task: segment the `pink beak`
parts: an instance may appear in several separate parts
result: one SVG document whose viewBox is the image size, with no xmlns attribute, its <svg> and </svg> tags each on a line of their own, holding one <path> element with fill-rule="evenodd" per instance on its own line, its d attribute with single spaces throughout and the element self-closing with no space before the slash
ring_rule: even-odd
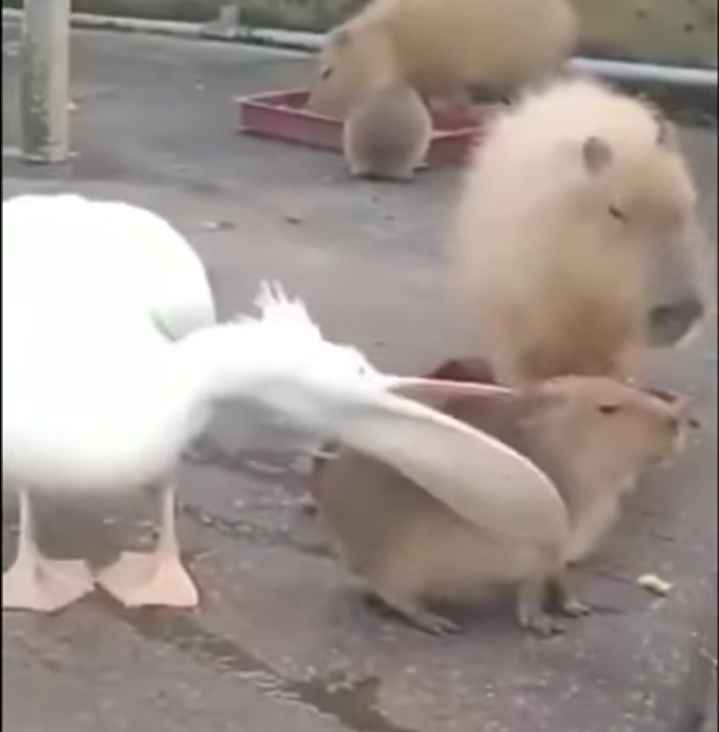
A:
<svg viewBox="0 0 719 732">
<path fill-rule="evenodd" d="M 482 398 L 508 396 L 515 392 L 510 388 L 491 384 L 466 381 L 452 381 L 418 377 L 388 377 L 386 385 L 387 390 L 398 395 L 427 403 L 441 402 L 451 398 L 473 397 Z"/>
</svg>

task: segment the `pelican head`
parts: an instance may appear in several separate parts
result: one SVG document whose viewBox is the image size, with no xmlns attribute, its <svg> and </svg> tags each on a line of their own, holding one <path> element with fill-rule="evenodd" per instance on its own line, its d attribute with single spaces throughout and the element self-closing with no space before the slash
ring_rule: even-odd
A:
<svg viewBox="0 0 719 732">
<path fill-rule="evenodd" d="M 275 409 L 304 427 L 325 425 L 328 417 L 343 405 L 355 405 L 390 386 L 392 379 L 379 372 L 361 351 L 353 346 L 335 343 L 326 339 L 300 299 L 290 299 L 278 282 L 262 281 L 255 303 L 260 312 L 258 317 L 240 315 L 236 320 L 237 324 L 252 329 L 254 358 L 263 361 L 261 381 L 255 393 L 257 400 Z M 248 347 L 245 338 L 249 334 L 246 329 L 243 338 L 244 349 Z"/>
<path fill-rule="evenodd" d="M 499 387 L 479 385 L 460 385 L 434 380 L 390 375 L 380 372 L 361 351 L 353 346 L 331 342 L 325 338 L 300 299 L 289 299 L 278 282 L 263 281 L 255 304 L 260 312 L 258 319 L 240 315 L 239 323 L 253 327 L 255 334 L 254 354 L 263 361 L 263 367 L 254 371 L 262 374 L 251 397 L 284 416 L 301 429 L 333 434 L 337 425 L 358 418 L 377 408 L 400 410 L 397 397 L 402 396 L 426 401 L 445 398 L 455 390 L 493 393 L 507 391 Z"/>
</svg>

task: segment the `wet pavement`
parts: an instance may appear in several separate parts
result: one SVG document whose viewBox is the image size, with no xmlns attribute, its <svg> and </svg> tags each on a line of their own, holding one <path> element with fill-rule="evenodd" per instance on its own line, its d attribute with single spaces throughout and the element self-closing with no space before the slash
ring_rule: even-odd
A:
<svg viewBox="0 0 719 732">
<path fill-rule="evenodd" d="M 290 451 L 297 441 L 271 427 L 249 437 L 231 407 L 223 409 L 180 469 L 180 538 L 203 596 L 199 612 L 126 611 L 98 593 L 54 617 L 3 614 L 3 723 L 9 732 L 220 732 L 690 732 L 688 703 L 704 704 L 704 675 L 687 675 L 696 658 L 716 653 L 715 641 L 696 642 L 716 618 L 716 337 L 713 328 L 685 348 L 659 358 L 650 376 L 655 384 L 691 393 L 704 428 L 676 464 L 647 478 L 617 538 L 599 564 L 576 577 L 583 597 L 606 611 L 572 623 L 566 636 L 544 641 L 523 636 L 502 609 L 461 611 L 465 632 L 453 638 L 432 638 L 375 613 L 361 601 L 359 585 L 329 557 L 322 532 L 302 510 L 303 468 Z M 442 238 L 460 180 L 458 170 L 426 171 L 413 186 L 358 183 L 347 178 L 341 156 L 236 134 L 236 95 L 302 84 L 310 63 L 299 55 L 206 42 L 95 32 L 73 33 L 73 162 L 50 169 L 3 160 L 3 196 L 29 191 L 72 191 L 137 203 L 163 214 L 187 236 L 207 264 L 222 316 L 248 308 L 260 276 L 276 276 L 307 301 L 313 315 L 331 337 L 358 345 L 382 368 L 424 373 L 450 354 L 462 353 L 462 326 L 444 290 L 441 256 Z M 100 501 L 44 502 L 39 513 L 43 544 L 57 556 L 87 555 L 104 564 L 122 547 L 150 540 L 153 498 L 140 493 Z M 717 133 L 686 129 L 683 136 L 701 185 L 703 222 L 716 242 Z M 3 144 L 16 144 L 17 127 L 13 120 L 18 29 L 3 26 Z M 14 556 L 15 500 L 3 491 L 3 564 Z M 634 581 L 648 571 L 674 583 L 668 598 L 654 598 Z M 716 731 L 716 704 L 707 729 Z"/>
</svg>

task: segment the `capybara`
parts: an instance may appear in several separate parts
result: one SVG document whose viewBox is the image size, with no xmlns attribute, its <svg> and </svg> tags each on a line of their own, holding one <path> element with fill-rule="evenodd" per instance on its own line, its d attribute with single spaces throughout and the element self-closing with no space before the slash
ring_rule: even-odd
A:
<svg viewBox="0 0 719 732">
<path fill-rule="evenodd" d="M 343 133 L 343 151 L 353 176 L 395 180 L 410 180 L 418 167 L 422 164 L 429 147 L 432 133 L 432 122 L 429 111 L 420 96 L 410 86 L 396 87 L 369 93 L 353 106 L 344 122 Z"/>
<path fill-rule="evenodd" d="M 649 346 L 674 344 L 701 318 L 705 309 L 696 264 L 701 242 L 696 210 L 697 195 L 693 178 L 668 124 L 650 105 L 591 80 L 557 80 L 541 91 L 528 92 L 515 106 L 496 118 L 470 164 L 448 247 L 451 285 L 470 316 L 498 382 L 512 384 L 567 374 L 625 376 L 637 373 Z"/>
<path fill-rule="evenodd" d="M 632 488 L 640 470 L 653 462 L 668 459 L 680 444 L 686 422 L 684 406 L 612 380 L 594 377 L 563 377 L 483 400 L 452 400 L 452 415 L 498 438 L 529 457 L 552 479 L 562 500 L 559 504 L 546 495 L 542 511 L 531 511 L 533 523 L 547 521 L 552 526 L 543 543 L 528 541 L 522 527 L 530 514 L 519 505 L 500 520 L 470 521 L 439 500 L 437 489 L 430 492 L 386 464 L 345 448 L 318 469 L 314 496 L 336 551 L 350 570 L 361 576 L 375 595 L 415 625 L 435 633 L 453 629 L 453 623 L 424 609 L 425 601 L 480 598 L 488 587 L 507 585 L 518 587 L 517 612 L 521 625 L 544 633 L 558 628 L 542 610 L 543 602 L 553 599 L 566 614 L 582 614 L 588 609 L 570 596 L 563 577 L 565 562 L 582 560 L 594 552 L 619 515 L 621 496 Z M 478 502 L 487 491 L 498 490 L 476 475 Z M 528 503 L 538 497 L 526 495 Z"/>
<path fill-rule="evenodd" d="M 566 0 L 373 0 L 353 17 L 330 32 L 320 53 L 308 105 L 312 111 L 343 120 L 352 105 L 368 91 L 404 82 L 416 89 L 426 100 L 434 96 L 449 96 L 475 86 L 505 94 L 554 74 L 575 48 L 578 26 L 574 10 Z"/>
</svg>

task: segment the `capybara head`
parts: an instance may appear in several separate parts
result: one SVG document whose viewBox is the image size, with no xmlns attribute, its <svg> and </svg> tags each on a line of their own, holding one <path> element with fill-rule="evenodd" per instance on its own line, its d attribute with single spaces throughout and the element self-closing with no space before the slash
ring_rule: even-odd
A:
<svg viewBox="0 0 719 732">
<path fill-rule="evenodd" d="M 634 249 L 641 263 L 648 308 L 646 330 L 651 345 L 670 345 L 681 339 L 704 313 L 704 305 L 697 279 L 696 258 L 701 241 L 696 216 L 696 194 L 691 176 L 676 148 L 668 122 L 657 116 L 654 120 L 655 130 L 635 139 L 589 136 L 583 142 L 581 152 L 585 172 L 585 205 L 593 209 L 591 213 L 606 233 L 605 242 Z"/>
<path fill-rule="evenodd" d="M 563 376 L 529 387 L 520 393 L 520 424 L 530 431 L 539 444 L 555 454 L 561 454 L 585 469 L 612 476 L 631 475 L 650 465 L 667 461 L 683 447 L 688 426 L 695 425 L 681 399 L 603 377 Z"/>
<path fill-rule="evenodd" d="M 394 85 L 397 81 L 390 51 L 390 42 L 386 34 L 375 30 L 371 25 L 348 22 L 329 33 L 319 54 L 315 74 L 307 104 L 308 109 L 319 114 L 338 119 L 344 119 L 352 106 L 369 91 Z"/>
<path fill-rule="evenodd" d="M 602 239 L 610 246 L 629 248 L 642 264 L 647 306 L 647 338 L 652 345 L 670 345 L 681 339 L 704 313 L 704 300 L 698 280 L 697 258 L 704 243 L 696 213 L 697 194 L 693 177 L 680 150 L 673 125 L 648 103 L 604 89 L 581 80 L 568 84 L 567 93 L 575 86 L 581 95 L 583 87 L 591 98 L 602 93 L 608 96 L 615 117 L 606 120 L 580 142 L 584 185 L 577 190 L 578 205 L 584 206 L 605 235 Z M 591 102 L 586 113 L 591 114 Z"/>
<path fill-rule="evenodd" d="M 697 217 L 697 194 L 693 178 L 669 124 L 649 104 L 585 79 L 562 79 L 526 96 L 493 120 L 470 168 L 459 212 L 453 263 L 454 275 L 482 319 L 495 320 L 492 329 L 505 334 L 511 327 L 522 333 L 522 347 L 537 345 L 556 355 L 556 341 L 577 355 L 594 329 L 594 341 L 614 359 L 625 346 L 669 345 L 681 339 L 705 312 L 699 263 L 704 243 Z"/>
</svg>

